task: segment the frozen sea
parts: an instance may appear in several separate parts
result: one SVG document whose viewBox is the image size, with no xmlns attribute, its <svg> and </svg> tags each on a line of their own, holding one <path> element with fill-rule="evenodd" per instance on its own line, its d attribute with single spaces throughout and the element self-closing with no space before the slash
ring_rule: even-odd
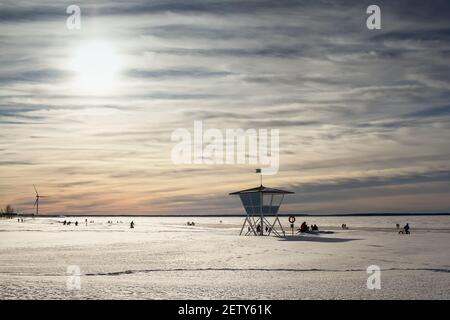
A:
<svg viewBox="0 0 450 320">
<path fill-rule="evenodd" d="M 312 235 L 291 236 L 287 217 L 280 217 L 287 233 L 286 237 L 247 237 L 238 235 L 244 218 L 232 217 L 114 217 L 28 218 L 21 224 L 16 219 L 0 220 L 0 299 L 450 299 L 450 216 L 392 216 L 387 217 L 296 217 L 298 226 L 304 219 L 308 224 L 317 224 L 324 233 Z M 367 289 L 367 268 L 373 264 L 380 268 L 380 289 Z M 399 235 L 395 227 L 396 222 L 403 226 L 408 221 L 411 227 L 411 235 Z M 340 230 L 341 223 L 346 223 L 350 230 Z M 65 219 L 73 223 L 65 227 L 61 222 Z M 186 221 L 194 221 L 196 226 L 187 226 Z M 135 228 L 130 230 L 129 223 L 135 221 Z M 94 223 L 84 224 L 86 218 Z M 72 224 L 78 220 L 78 227 Z"/>
</svg>

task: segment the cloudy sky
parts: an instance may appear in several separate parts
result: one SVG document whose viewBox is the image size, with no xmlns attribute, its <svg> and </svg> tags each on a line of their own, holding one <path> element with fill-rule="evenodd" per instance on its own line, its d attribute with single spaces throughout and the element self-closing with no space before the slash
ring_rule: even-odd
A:
<svg viewBox="0 0 450 320">
<path fill-rule="evenodd" d="M 265 185 L 284 188 L 297 192 L 288 198 L 282 211 L 288 213 L 401 212 L 450 212 L 450 4 L 446 1 L 264 1 L 218 0 L 92 1 L 41 1 L 1 0 L 0 8 L 0 206 L 11 204 L 25 212 L 31 212 L 34 200 L 33 182 L 47 199 L 41 202 L 41 214 L 87 214 L 242 213 L 239 202 L 227 193 L 257 185 L 260 180 L 253 170 L 258 166 L 246 164 L 232 165 L 173 164 L 171 133 L 179 127 L 193 131 L 194 121 L 201 120 L 206 129 L 280 129 L 280 170 L 277 175 L 265 177 Z M 366 9 L 371 3 L 381 7 L 382 30 L 367 30 Z M 81 7 L 81 30 L 68 30 L 66 9 L 72 3 Z"/>
</svg>

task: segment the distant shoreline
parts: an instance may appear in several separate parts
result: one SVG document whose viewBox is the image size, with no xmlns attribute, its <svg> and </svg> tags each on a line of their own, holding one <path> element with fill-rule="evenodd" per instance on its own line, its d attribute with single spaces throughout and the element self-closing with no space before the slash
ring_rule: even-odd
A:
<svg viewBox="0 0 450 320">
<path fill-rule="evenodd" d="M 347 214 L 279 214 L 278 217 L 287 217 L 291 216 L 302 217 L 375 217 L 398 216 L 450 216 L 450 213 L 351 213 Z M 221 215 L 211 215 L 207 214 L 201 215 L 186 215 L 172 214 L 160 215 L 162 214 L 152 215 L 123 214 L 117 215 L 106 215 L 102 214 L 90 215 L 89 214 L 83 215 L 75 214 L 77 215 L 70 214 L 48 215 L 44 215 L 34 216 L 35 217 L 51 218 L 64 217 L 187 217 L 218 217 L 222 218 L 231 217 L 245 217 L 245 214 Z M 25 214 L 20 214 L 17 216 L 29 217 L 33 217 L 33 215 Z M 273 216 L 271 215 L 264 215 L 267 216 Z"/>
</svg>

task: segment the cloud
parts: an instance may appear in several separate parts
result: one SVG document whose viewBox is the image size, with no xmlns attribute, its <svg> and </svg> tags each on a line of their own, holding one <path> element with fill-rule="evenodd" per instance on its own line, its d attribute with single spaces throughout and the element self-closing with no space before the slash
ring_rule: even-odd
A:
<svg viewBox="0 0 450 320">
<path fill-rule="evenodd" d="M 445 116 L 449 116 L 450 114 L 450 105 L 446 105 L 444 106 L 440 106 L 429 108 L 419 111 L 408 114 L 407 117 L 420 118 L 438 117 Z"/>
<path fill-rule="evenodd" d="M 34 70 L 30 71 L 16 72 L 8 74 L 0 74 L 0 83 L 8 84 L 12 84 L 18 82 L 39 82 L 43 81 L 48 82 L 54 82 L 61 81 L 70 76 L 70 73 L 55 69 L 46 69 L 42 70 Z"/>
<path fill-rule="evenodd" d="M 194 68 L 192 69 L 171 69 L 149 70 L 130 70 L 125 74 L 130 77 L 143 78 L 197 78 L 220 77 L 224 77 L 233 74 L 229 72 L 218 71 L 199 68 Z"/>
<path fill-rule="evenodd" d="M 347 178 L 342 178 L 334 180 L 330 180 L 322 182 L 308 183 L 301 185 L 294 186 L 294 190 L 298 193 L 304 194 L 311 193 L 329 192 L 331 191 L 370 188 L 382 187 L 395 185 L 395 186 L 407 184 L 414 184 L 434 182 L 450 182 L 450 170 L 442 170 L 440 171 L 420 172 L 414 173 L 393 175 L 385 177 L 383 176 L 376 176 L 357 178 L 353 179 Z"/>
<path fill-rule="evenodd" d="M 8 166 L 25 165 L 33 165 L 33 162 L 29 161 L 0 161 L 0 166 Z"/>
</svg>

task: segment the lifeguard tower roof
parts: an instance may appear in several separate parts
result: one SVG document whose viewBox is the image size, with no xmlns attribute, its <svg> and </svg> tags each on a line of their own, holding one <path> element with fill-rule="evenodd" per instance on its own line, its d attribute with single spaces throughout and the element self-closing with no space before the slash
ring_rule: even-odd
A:
<svg viewBox="0 0 450 320">
<path fill-rule="evenodd" d="M 277 194 L 293 194 L 294 192 L 279 189 L 264 187 L 266 186 L 261 185 L 261 186 L 253 188 L 243 190 L 235 192 L 230 193 L 229 195 L 237 195 L 247 193 L 257 193 L 262 192 L 260 193 Z"/>
</svg>

